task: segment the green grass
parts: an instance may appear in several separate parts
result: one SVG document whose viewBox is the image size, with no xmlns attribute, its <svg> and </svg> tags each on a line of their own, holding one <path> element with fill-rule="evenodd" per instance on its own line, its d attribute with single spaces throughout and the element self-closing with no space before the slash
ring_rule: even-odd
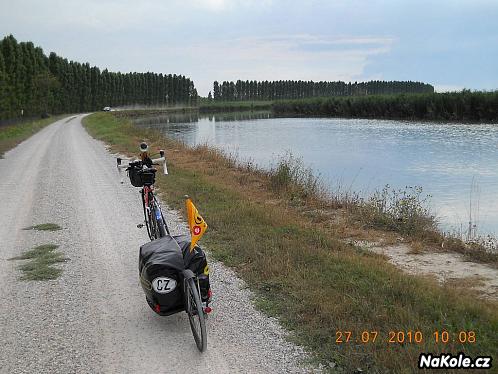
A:
<svg viewBox="0 0 498 374">
<path fill-rule="evenodd" d="M 57 224 L 53 223 L 42 223 L 44 224 L 40 224 L 32 226 L 30 226 L 23 229 L 25 230 L 29 230 L 48 231 L 55 231 L 63 229 Z"/>
<path fill-rule="evenodd" d="M 61 252 L 54 251 L 59 247 L 53 244 L 47 244 L 38 246 L 31 250 L 25 252 L 21 255 L 10 259 L 11 260 L 31 260 L 18 266 L 18 268 L 24 273 L 19 279 L 26 281 L 40 281 L 57 279 L 62 274 L 63 270 L 52 265 L 65 262 L 68 260 Z"/>
<path fill-rule="evenodd" d="M 290 171 L 284 170 L 274 185 L 255 171 L 238 169 L 231 160 L 225 160 L 216 152 L 201 147 L 190 149 L 149 130 L 139 130 L 127 122 L 109 115 L 97 114 L 85 118 L 85 125 L 92 135 L 111 144 L 115 151 L 135 153 L 137 141 L 146 138 L 166 149 L 169 160 L 169 176 L 158 176 L 157 183 L 167 204 L 178 209 L 183 209 L 183 195 L 189 194 L 210 227 L 202 240 L 216 258 L 235 269 L 257 295 L 257 305 L 268 314 L 278 317 L 281 323 L 294 333 L 292 338 L 312 350 L 317 360 L 324 363 L 335 362 L 343 372 L 351 372 L 359 368 L 368 373 L 411 373 L 417 370 L 417 357 L 422 352 L 463 352 L 470 356 L 487 355 L 497 357 L 498 315 L 497 303 L 478 300 L 467 292 L 448 287 L 440 287 L 434 280 L 408 275 L 390 264 L 382 257 L 343 243 L 335 234 L 305 218 L 289 205 L 277 203 L 282 197 L 276 186 L 285 185 Z M 434 331 L 448 330 L 454 338 L 461 331 L 475 331 L 478 337 L 476 344 L 461 344 L 453 341 L 447 344 L 435 344 L 432 339 Z M 422 331 L 424 338 L 423 344 L 389 344 L 388 340 L 390 331 L 411 331 Z M 378 331 L 376 343 L 357 343 L 363 331 Z M 353 331 L 354 340 L 348 343 L 336 344 L 337 331 Z"/>
<path fill-rule="evenodd" d="M 0 158 L 2 158 L 5 152 L 11 149 L 37 132 L 46 126 L 64 117 L 64 114 L 59 116 L 51 117 L 46 119 L 42 119 L 34 121 L 17 124 L 16 125 L 2 126 L 0 128 Z"/>
</svg>

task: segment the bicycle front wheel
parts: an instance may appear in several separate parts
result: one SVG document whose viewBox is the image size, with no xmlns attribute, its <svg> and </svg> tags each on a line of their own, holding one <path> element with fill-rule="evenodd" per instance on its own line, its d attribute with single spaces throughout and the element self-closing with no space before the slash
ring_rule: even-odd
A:
<svg viewBox="0 0 498 374">
<path fill-rule="evenodd" d="M 156 204 L 154 207 L 154 216 L 157 229 L 157 234 L 161 237 L 165 237 L 166 235 L 166 231 L 165 224 L 163 220 L 162 213 L 160 209 Z"/>
<path fill-rule="evenodd" d="M 143 205 L 144 219 L 147 230 L 148 235 L 151 241 L 152 240 L 156 237 L 155 236 L 154 229 L 152 220 L 152 216 L 150 212 L 150 210 L 146 205 L 143 192 L 142 193 L 142 201 Z"/>
<path fill-rule="evenodd" d="M 198 288 L 193 277 L 186 280 L 186 310 L 188 315 L 189 321 L 196 345 L 200 352 L 203 352 L 207 347 L 207 336 L 204 312 L 203 313 L 202 304 Z"/>
<path fill-rule="evenodd" d="M 164 218 L 164 216 L 161 209 L 159 204 L 155 196 L 154 197 L 154 201 L 156 209 L 156 215 L 158 226 L 159 233 L 161 237 L 163 237 L 167 235 L 171 235 L 168 227 Z"/>
</svg>

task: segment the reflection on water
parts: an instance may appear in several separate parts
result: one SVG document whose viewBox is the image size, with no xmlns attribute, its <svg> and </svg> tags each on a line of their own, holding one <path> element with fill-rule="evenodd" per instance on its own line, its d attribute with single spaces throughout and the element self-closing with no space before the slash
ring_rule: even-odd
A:
<svg viewBox="0 0 498 374">
<path fill-rule="evenodd" d="M 198 112 L 190 112 L 186 113 L 174 113 L 162 115 L 147 116 L 143 116 L 133 119 L 133 122 L 138 125 L 159 125 L 173 123 L 187 123 L 198 122 L 199 118 Z"/>
<path fill-rule="evenodd" d="M 134 123 L 138 125 L 162 125 L 171 123 L 176 124 L 198 122 L 200 117 L 211 122 L 222 122 L 237 121 L 257 119 L 268 119 L 272 117 L 271 111 L 246 111 L 244 112 L 211 113 L 207 114 L 199 114 L 199 112 L 177 113 L 166 114 L 160 116 L 156 115 L 152 116 L 143 116 L 133 119 Z"/>
<path fill-rule="evenodd" d="M 256 113 L 254 118 L 250 112 L 193 116 L 186 118 L 176 116 L 158 119 L 152 126 L 159 128 L 168 135 L 190 144 L 209 143 L 230 152 L 237 152 L 242 159 L 251 159 L 262 167 L 268 167 L 278 156 L 290 151 L 313 167 L 334 190 L 338 186 L 368 193 L 387 184 L 399 188 L 418 185 L 431 195 L 434 208 L 441 221 L 447 227 L 466 230 L 470 216 L 477 223 L 480 233 L 498 233 L 498 127 L 494 125 L 473 125 L 349 119 L 295 118 L 273 118 L 267 113 Z"/>
</svg>

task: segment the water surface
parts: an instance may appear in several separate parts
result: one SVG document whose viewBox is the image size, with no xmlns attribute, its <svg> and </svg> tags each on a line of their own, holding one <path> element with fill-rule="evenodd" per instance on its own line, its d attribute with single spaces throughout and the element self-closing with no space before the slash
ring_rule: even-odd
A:
<svg viewBox="0 0 498 374">
<path fill-rule="evenodd" d="M 421 186 L 425 193 L 432 195 L 431 205 L 445 228 L 466 231 L 470 217 L 477 226 L 480 234 L 498 233 L 498 129 L 497 125 L 408 122 L 383 120 L 310 118 L 272 118 L 266 111 L 252 115 L 248 113 L 234 113 L 219 115 L 205 115 L 174 116 L 152 119 L 142 119 L 137 122 L 161 129 L 165 134 L 192 145 L 206 143 L 237 154 L 244 160 L 252 160 L 262 167 L 268 168 L 278 157 L 290 152 L 303 160 L 320 174 L 331 189 L 340 187 L 367 194 L 388 184 L 397 188 L 408 186 Z"/>
</svg>

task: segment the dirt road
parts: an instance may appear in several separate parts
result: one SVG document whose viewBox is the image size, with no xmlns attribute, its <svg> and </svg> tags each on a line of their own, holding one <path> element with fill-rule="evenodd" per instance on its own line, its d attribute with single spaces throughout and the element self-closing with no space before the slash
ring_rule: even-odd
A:
<svg viewBox="0 0 498 374">
<path fill-rule="evenodd" d="M 212 286 L 215 293 L 214 311 L 208 319 L 208 351 L 202 354 L 197 351 L 185 313 L 163 318 L 155 315 L 146 304 L 137 276 L 138 247 L 148 240 L 145 230 L 135 228 L 141 220 L 141 208 L 138 191 L 128 183 L 121 185 L 115 166 L 115 158 L 107 152 L 103 144 L 91 138 L 81 126 L 81 116 L 59 121 L 47 127 L 6 154 L 0 165 L 0 373 L 214 373 L 303 372 L 309 370 L 299 366 L 298 361 L 307 358 L 302 349 L 285 341 L 285 333 L 275 322 L 255 311 L 248 299 L 252 296 L 230 270 L 218 263 L 212 262 Z M 18 261 L 7 260 L 37 245 L 56 243 L 69 261 L 61 265 L 64 271 L 61 277 L 52 281 L 19 281 Z M 58 223 L 63 229 L 55 232 L 22 230 L 28 226 L 47 222 Z M 170 210 L 166 216 L 175 232 L 182 232 L 186 228 Z"/>
</svg>

